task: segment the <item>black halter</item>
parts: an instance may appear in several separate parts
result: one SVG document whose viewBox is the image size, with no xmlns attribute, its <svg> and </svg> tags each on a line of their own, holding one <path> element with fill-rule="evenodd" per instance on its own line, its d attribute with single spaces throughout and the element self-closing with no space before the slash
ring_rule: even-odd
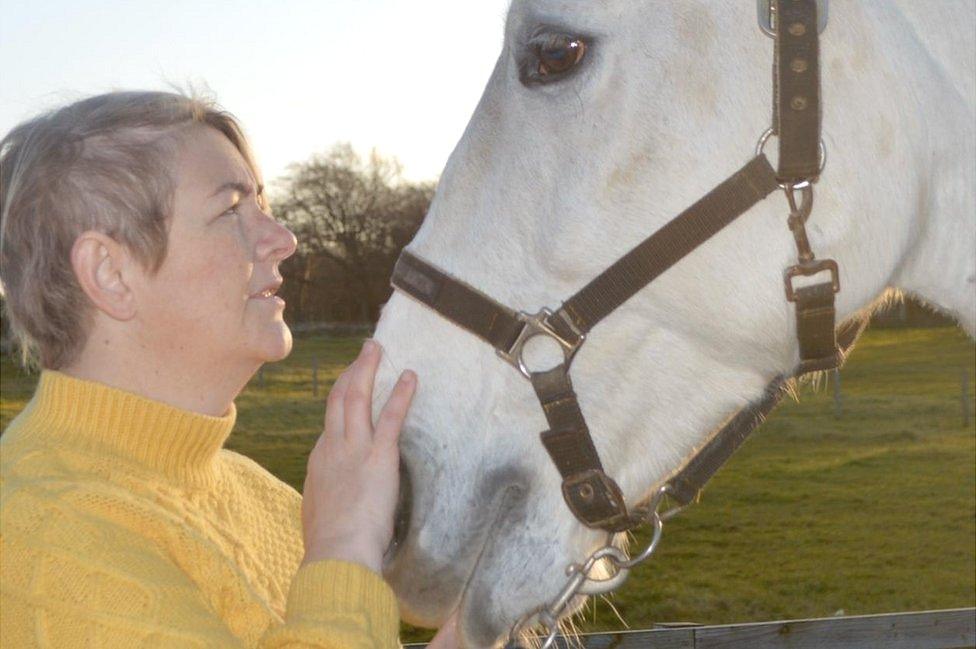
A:
<svg viewBox="0 0 976 649">
<path fill-rule="evenodd" d="M 778 0 L 776 38 L 774 127 L 762 137 L 757 154 L 745 166 L 614 263 L 554 311 L 544 309 L 534 314 L 514 311 L 471 286 L 438 269 L 405 250 L 395 266 L 391 284 L 487 342 L 504 359 L 530 380 L 545 413 L 550 429 L 541 433 L 541 440 L 561 474 L 564 499 L 576 517 L 587 526 L 617 532 L 637 527 L 646 519 L 628 511 L 618 485 L 604 471 L 568 375 L 572 359 L 596 324 L 701 244 L 778 188 L 785 190 L 790 206 L 789 224 L 797 244 L 799 261 L 784 272 L 786 298 L 795 303 L 801 362 L 790 376 L 779 376 L 769 384 L 760 400 L 736 414 L 667 481 L 669 494 L 681 504 L 687 504 L 781 398 L 788 379 L 806 372 L 837 367 L 863 328 L 863 322 L 850 322 L 840 330 L 840 348 L 835 330 L 834 294 L 839 290 L 838 267 L 833 260 L 815 260 L 804 228 L 812 206 L 812 184 L 820 176 L 823 154 L 820 132 L 820 102 L 817 5 L 816 0 Z M 548 336 L 563 349 L 564 362 L 548 371 L 530 372 L 523 360 L 524 342 L 535 336 Z M 778 168 L 775 172 L 760 148 L 770 133 L 778 134 L 780 145 Z M 830 281 L 794 289 L 793 277 L 819 274 L 830 271 Z"/>
</svg>

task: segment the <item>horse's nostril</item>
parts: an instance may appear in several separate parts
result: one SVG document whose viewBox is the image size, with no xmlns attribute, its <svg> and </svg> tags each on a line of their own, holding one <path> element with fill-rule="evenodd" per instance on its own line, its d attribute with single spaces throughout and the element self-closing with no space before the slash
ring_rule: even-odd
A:
<svg viewBox="0 0 976 649">
<path fill-rule="evenodd" d="M 398 501 L 394 519 L 394 527 L 393 538 L 386 555 L 392 556 L 404 541 L 408 533 L 412 504 L 412 487 L 409 472 L 401 456 L 399 469 L 400 479 L 400 485 Z"/>
</svg>

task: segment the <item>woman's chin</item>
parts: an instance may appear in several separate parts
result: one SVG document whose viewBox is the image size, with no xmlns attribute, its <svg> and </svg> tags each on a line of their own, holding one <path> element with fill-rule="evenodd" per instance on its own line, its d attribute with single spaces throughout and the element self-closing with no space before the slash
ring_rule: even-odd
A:
<svg viewBox="0 0 976 649">
<path fill-rule="evenodd" d="M 291 332 L 286 323 L 279 321 L 268 327 L 269 329 L 262 338 L 260 346 L 260 360 L 264 363 L 270 363 L 282 360 L 290 354 L 293 346 L 293 338 Z"/>
</svg>

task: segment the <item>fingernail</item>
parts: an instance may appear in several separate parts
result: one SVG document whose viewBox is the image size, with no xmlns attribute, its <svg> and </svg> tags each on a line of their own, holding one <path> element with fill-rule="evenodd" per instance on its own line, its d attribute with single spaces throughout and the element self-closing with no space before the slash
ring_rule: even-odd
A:
<svg viewBox="0 0 976 649">
<path fill-rule="evenodd" d="M 400 378 L 400 381 L 405 384 L 410 384 L 415 383 L 417 378 L 415 373 L 411 370 L 407 370 L 403 372 Z"/>
</svg>

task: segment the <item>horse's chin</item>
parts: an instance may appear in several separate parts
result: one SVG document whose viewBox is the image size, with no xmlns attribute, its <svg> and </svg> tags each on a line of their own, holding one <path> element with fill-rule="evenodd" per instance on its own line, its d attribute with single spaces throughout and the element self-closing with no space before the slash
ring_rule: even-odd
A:
<svg viewBox="0 0 976 649">
<path fill-rule="evenodd" d="M 483 598 L 486 594 L 482 585 L 483 581 L 478 568 L 483 566 L 481 559 L 492 540 L 492 535 L 490 531 L 485 537 L 484 542 L 479 551 L 479 556 L 471 573 L 463 586 L 458 607 L 460 614 L 457 633 L 463 649 L 478 649 L 491 646 L 498 637 L 505 631 L 504 622 L 500 620 L 494 620 L 491 615 L 492 607 L 488 606 Z"/>
<path fill-rule="evenodd" d="M 473 595 L 472 590 L 484 593 L 482 588 L 472 588 L 473 584 L 480 582 L 478 578 L 478 563 L 463 584 L 454 606 L 444 606 L 436 611 L 430 609 L 420 610 L 412 608 L 408 602 L 400 601 L 401 617 L 404 622 L 423 628 L 439 629 L 454 613 L 459 613 L 456 632 L 459 642 L 459 649 L 481 649 L 492 646 L 495 640 L 508 630 L 502 620 L 493 621 L 485 618 L 489 605 L 480 600 L 480 595 Z"/>
<path fill-rule="evenodd" d="M 490 573 L 499 566 L 493 552 L 506 546 L 506 530 L 515 529 L 510 525 L 524 512 L 525 496 L 524 489 L 514 486 L 506 489 L 495 500 L 494 507 L 478 527 L 480 532 L 464 544 L 471 550 L 470 559 L 461 565 L 457 563 L 441 563 L 442 557 L 429 555 L 416 545 L 416 539 L 402 547 L 384 568 L 384 575 L 391 584 L 400 600 L 401 616 L 405 622 L 425 628 L 439 628 L 456 610 L 460 610 L 458 625 L 458 636 L 464 648 L 469 649 L 492 646 L 494 639 L 507 631 L 506 621 L 496 616 L 499 608 L 492 603 L 494 581 Z M 491 558 L 485 562 L 486 551 Z"/>
<path fill-rule="evenodd" d="M 492 615 L 493 606 L 481 600 L 480 594 L 475 596 L 472 592 L 481 591 L 475 587 L 470 589 L 466 586 L 456 611 L 459 612 L 457 628 L 458 645 L 459 649 L 486 649 L 500 645 L 501 640 L 507 634 L 509 627 L 504 621 Z"/>
<path fill-rule="evenodd" d="M 460 611 L 458 627 L 458 635 L 463 649 L 482 649 L 501 645 L 521 611 L 513 596 L 498 600 L 499 592 L 519 593 L 525 589 L 507 590 L 500 584 L 496 574 L 501 564 L 524 563 L 510 554 L 511 540 L 506 532 L 520 529 L 526 515 L 525 493 L 521 489 L 511 488 L 498 500 L 492 518 L 479 550 L 477 559 L 462 589 L 458 607 Z M 523 576 L 528 576 L 523 569 Z"/>
</svg>

